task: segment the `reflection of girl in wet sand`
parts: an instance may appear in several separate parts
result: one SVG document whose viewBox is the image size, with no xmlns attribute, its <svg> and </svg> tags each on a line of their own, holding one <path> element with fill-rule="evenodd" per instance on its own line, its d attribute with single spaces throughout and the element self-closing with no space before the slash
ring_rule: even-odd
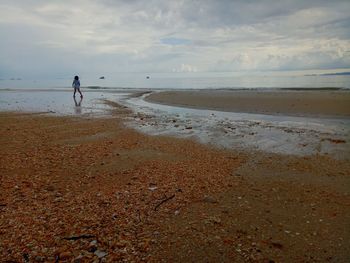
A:
<svg viewBox="0 0 350 263">
<path fill-rule="evenodd" d="M 77 76 L 75 76 L 73 81 L 72 86 L 74 88 L 74 92 L 73 96 L 74 98 L 77 91 L 80 93 L 80 97 L 83 98 L 83 96 L 80 90 L 80 84 L 79 77 Z"/>
<path fill-rule="evenodd" d="M 75 109 L 75 114 L 81 114 L 82 112 L 81 106 L 82 98 L 82 96 L 78 102 L 75 97 L 74 95 L 73 99 L 74 97 L 75 106 L 74 111 Z"/>
</svg>

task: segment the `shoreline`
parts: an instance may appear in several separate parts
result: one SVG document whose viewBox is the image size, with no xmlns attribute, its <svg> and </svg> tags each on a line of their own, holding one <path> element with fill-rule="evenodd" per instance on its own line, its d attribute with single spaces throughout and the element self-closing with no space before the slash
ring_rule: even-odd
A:
<svg viewBox="0 0 350 263">
<path fill-rule="evenodd" d="M 194 137 L 202 143 L 221 148 L 231 149 L 254 150 L 284 154 L 295 154 L 301 156 L 309 156 L 315 154 L 328 155 L 343 159 L 350 159 L 349 141 L 350 119 L 346 119 L 342 116 L 317 118 L 311 116 L 305 117 L 301 116 L 289 116 L 285 113 L 271 114 L 266 113 L 261 114 L 226 112 L 206 110 L 196 110 L 186 107 L 171 107 L 147 102 L 143 98 L 147 96 L 148 90 L 144 91 L 135 90 L 131 92 L 87 92 L 83 100 L 74 100 L 69 92 L 55 91 L 25 92 L 3 92 L 0 102 L 0 108 L 9 111 L 26 112 L 40 112 L 58 116 L 78 116 L 87 118 L 94 117 L 113 117 L 115 110 L 120 113 L 119 108 L 125 112 L 131 110 L 129 116 L 125 119 L 128 126 L 150 135 L 165 135 L 180 138 Z M 216 103 L 228 98 L 229 103 L 233 94 L 247 94 L 247 91 L 225 91 L 176 91 L 175 93 L 185 94 L 191 92 L 197 96 L 199 101 L 206 103 L 200 96 L 216 95 L 220 98 L 209 101 Z M 259 92 L 249 91 L 249 99 L 259 103 L 259 97 L 263 96 L 276 101 L 276 95 L 280 96 L 282 92 L 276 91 L 264 91 Z M 296 91 L 283 91 L 282 95 L 291 94 L 304 94 Z M 315 92 L 313 91 L 309 94 L 329 94 L 329 91 Z M 339 97 L 340 92 L 335 92 Z"/>
<path fill-rule="evenodd" d="M 138 92 L 149 91 L 179 91 L 177 92 L 186 91 L 246 91 L 258 91 L 262 92 L 271 91 L 307 91 L 311 92 L 316 91 L 316 92 L 323 91 L 350 91 L 350 88 L 340 87 L 285 87 L 281 88 L 277 87 L 245 87 L 239 88 L 241 87 L 231 88 L 194 88 L 190 89 L 182 88 L 184 89 L 168 88 L 156 88 L 154 89 L 148 88 L 126 87 L 92 86 L 81 86 L 82 90 L 91 91 L 118 91 L 122 92 L 127 91 L 134 91 Z M 3 91 L 71 91 L 73 88 L 66 86 L 67 87 L 63 87 L 41 88 L 3 88 L 5 87 L 0 88 L 0 92 Z"/>
<path fill-rule="evenodd" d="M 255 113 L 260 114 L 315 117 L 346 118 L 350 118 L 350 91 L 346 90 L 326 91 L 322 90 L 306 91 L 305 90 L 276 90 L 272 91 L 258 90 L 209 90 L 187 91 L 169 91 L 153 92 L 144 99 L 148 102 L 165 105 L 183 107 L 187 107 L 197 109 L 203 109 L 243 113 Z"/>
<path fill-rule="evenodd" d="M 350 89 L 336 88 L 302 88 L 250 89 L 224 89 L 172 90 L 131 89 L 127 88 L 85 88 L 86 94 L 124 94 L 130 97 L 140 97 L 145 94 L 150 93 L 143 98 L 147 102 L 163 105 L 205 110 L 240 113 L 246 113 L 287 116 L 326 118 L 350 118 Z M 0 92 L 17 94 L 34 92 L 51 94 L 49 92 L 67 94 L 73 91 L 68 88 L 66 89 L 1 89 Z M 12 104 L 19 102 L 13 101 Z M 21 107 L 20 110 L 26 110 Z M 42 103 L 50 103 L 48 101 Z"/>
</svg>

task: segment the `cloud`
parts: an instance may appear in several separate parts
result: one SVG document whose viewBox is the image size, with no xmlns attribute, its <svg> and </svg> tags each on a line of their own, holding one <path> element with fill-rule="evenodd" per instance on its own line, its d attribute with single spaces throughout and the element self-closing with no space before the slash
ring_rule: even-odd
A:
<svg viewBox="0 0 350 263">
<path fill-rule="evenodd" d="M 196 72 L 198 71 L 196 67 L 191 65 L 185 64 L 181 64 L 181 66 L 173 69 L 172 71 L 175 72 Z"/>
<path fill-rule="evenodd" d="M 188 45 L 192 42 L 190 40 L 181 38 L 169 37 L 167 38 L 163 38 L 161 39 L 161 43 L 168 45 Z"/>
<path fill-rule="evenodd" d="M 350 68 L 349 54 L 350 48 L 350 3 L 341 0 L 331 1 L 316 0 L 312 1 L 288 0 L 282 1 L 265 0 L 259 1 L 227 0 L 188 0 L 170 1 L 152 0 L 148 1 L 134 0 L 122 1 L 102 0 L 54 1 L 32 0 L 3 0 L 0 4 L 0 33 L 2 37 L 0 44 L 0 75 L 13 74 L 33 75 L 78 72 L 141 72 L 245 71 L 322 69 L 326 68 Z"/>
</svg>

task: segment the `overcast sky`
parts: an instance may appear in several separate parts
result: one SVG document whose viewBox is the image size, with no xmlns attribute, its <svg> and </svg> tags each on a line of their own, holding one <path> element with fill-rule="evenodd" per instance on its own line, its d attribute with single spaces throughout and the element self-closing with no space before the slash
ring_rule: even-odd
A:
<svg viewBox="0 0 350 263">
<path fill-rule="evenodd" d="M 85 74 L 109 74 L 115 72 L 176 72 L 292 70 L 350 68 L 350 0 L 328 0 L 204 0 L 113 0 L 0 0 L 0 77 L 15 76 L 62 76 L 77 72 Z"/>
</svg>

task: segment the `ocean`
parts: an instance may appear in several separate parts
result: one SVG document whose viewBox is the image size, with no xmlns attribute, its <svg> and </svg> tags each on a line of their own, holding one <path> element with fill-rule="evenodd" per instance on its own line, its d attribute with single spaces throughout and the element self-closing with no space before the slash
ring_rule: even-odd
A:
<svg viewBox="0 0 350 263">
<path fill-rule="evenodd" d="M 146 73 L 118 73 L 111 75 L 103 75 L 104 79 L 99 78 L 103 76 L 80 75 L 82 88 L 107 88 L 126 89 L 130 88 L 155 90 L 160 89 L 216 89 L 273 88 L 338 88 L 350 89 L 350 75 L 312 75 L 284 73 L 264 73 L 254 74 L 222 73 Z M 18 77 L 6 78 L 0 78 L 0 89 L 53 89 L 70 88 L 74 74 L 71 76 L 49 78 L 22 78 Z"/>
</svg>

